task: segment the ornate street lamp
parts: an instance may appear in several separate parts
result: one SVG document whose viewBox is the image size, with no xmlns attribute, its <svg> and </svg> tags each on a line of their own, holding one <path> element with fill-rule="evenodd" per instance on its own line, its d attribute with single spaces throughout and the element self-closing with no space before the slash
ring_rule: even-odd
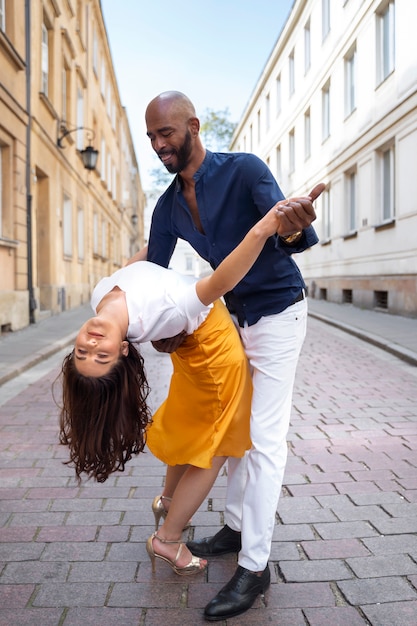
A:
<svg viewBox="0 0 417 626">
<path fill-rule="evenodd" d="M 62 144 L 62 140 L 68 135 L 79 130 L 84 130 L 88 131 L 88 137 L 90 144 L 83 149 L 79 151 L 83 162 L 84 168 L 88 170 L 95 170 L 97 162 L 99 152 L 91 145 L 91 141 L 94 139 L 95 135 L 94 131 L 86 127 L 81 126 L 76 128 L 70 129 L 64 128 L 66 127 L 61 127 L 62 134 L 57 138 L 57 144 L 60 149 L 64 149 L 66 147 Z"/>
</svg>

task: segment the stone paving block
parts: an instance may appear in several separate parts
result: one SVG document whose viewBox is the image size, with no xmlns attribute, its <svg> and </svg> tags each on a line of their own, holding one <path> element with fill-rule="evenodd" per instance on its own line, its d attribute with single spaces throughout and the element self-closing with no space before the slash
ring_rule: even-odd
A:
<svg viewBox="0 0 417 626">
<path fill-rule="evenodd" d="M 363 558 L 348 558 L 346 562 L 358 578 L 371 578 L 385 576 L 405 576 L 417 574 L 417 564 L 407 555 L 376 556 L 371 556 Z"/>
<path fill-rule="evenodd" d="M 36 626 L 41 624 L 43 626 L 58 626 L 61 622 L 63 611 L 62 609 L 35 609 L 29 608 L 24 610 L 10 609 L 5 609 L 0 612 L 0 626 Z"/>
<path fill-rule="evenodd" d="M 270 556 L 270 561 L 274 561 L 283 560 L 287 561 L 292 560 L 299 560 L 300 554 L 299 544 L 295 542 L 282 542 L 274 541 L 272 544 Z"/>
<path fill-rule="evenodd" d="M 18 542 L 6 543 L 2 542 L 0 545 L 0 559 L 3 561 L 32 561 L 39 560 L 44 549 L 44 544 L 40 543 Z"/>
<path fill-rule="evenodd" d="M 363 538 L 362 543 L 375 555 L 406 554 L 417 553 L 417 536 L 413 534 L 399 534 L 401 535 L 384 536 L 373 538 Z"/>
<path fill-rule="evenodd" d="M 309 525 L 305 524 L 292 524 L 290 525 L 276 525 L 273 532 L 273 541 L 293 541 L 312 540 L 314 537 L 314 533 L 312 529 Z"/>
<path fill-rule="evenodd" d="M 348 495 L 357 493 L 361 494 L 365 494 L 367 493 L 371 494 L 376 493 L 380 493 L 381 489 L 375 482 L 369 481 L 358 481 L 350 483 L 337 483 L 336 487 L 339 493 Z"/>
<path fill-rule="evenodd" d="M 121 542 L 127 542 L 129 538 L 130 532 L 130 528 L 127 526 L 104 526 L 106 527 L 101 527 L 98 531 L 97 541 L 102 542 L 116 543 Z"/>
<path fill-rule="evenodd" d="M 391 492 L 382 492 L 371 494 L 349 494 L 350 499 L 354 504 L 359 506 L 364 505 L 383 505 L 391 503 L 395 504 L 395 503 L 399 504 L 404 502 L 404 496 L 395 491 Z"/>
<path fill-rule="evenodd" d="M 351 522 L 343 522 L 320 524 L 313 524 L 316 531 L 322 539 L 328 539 L 359 538 L 376 536 L 378 533 L 367 523 L 363 521 L 355 521 Z"/>
<path fill-rule="evenodd" d="M 134 581 L 137 567 L 137 562 L 124 562 L 78 562 L 72 563 L 68 577 L 68 581 L 72 583 L 87 582 L 100 582 L 104 583 L 125 582 L 130 582 Z"/>
<path fill-rule="evenodd" d="M 308 626 L 366 626 L 368 623 L 360 614 L 356 608 L 350 607 L 337 606 L 333 608 L 305 608 L 304 613 L 308 621 Z"/>
<path fill-rule="evenodd" d="M 398 518 L 386 520 L 373 520 L 372 522 L 376 529 L 382 534 L 387 535 L 400 534 L 413 533 L 417 533 L 417 517 L 409 518 Z"/>
<path fill-rule="evenodd" d="M 349 579 L 353 577 L 351 571 L 347 568 L 342 560 L 338 559 L 321 559 L 323 560 L 309 561 L 303 560 L 298 562 L 294 561 L 279 561 L 279 567 L 285 582 L 322 582 L 327 581 Z"/>
<path fill-rule="evenodd" d="M 97 533 L 97 528 L 90 526 L 64 526 L 60 527 L 45 527 L 40 529 L 35 541 L 50 542 L 66 541 L 71 542 L 79 542 L 94 541 Z"/>
<path fill-rule="evenodd" d="M 288 485 L 287 488 L 291 495 L 295 497 L 304 496 L 319 496 L 333 494 L 338 494 L 335 486 L 330 483 L 318 483 L 313 485 L 312 484 L 302 485 Z"/>
<path fill-rule="evenodd" d="M 186 597 L 188 592 L 188 585 L 193 583 L 181 582 L 176 581 L 172 584 L 151 581 L 147 583 L 116 583 L 112 589 L 110 596 L 107 603 L 108 607 L 136 607 L 159 608 L 181 608 L 184 604 L 184 597 Z"/>
<path fill-rule="evenodd" d="M 23 608 L 30 599 L 35 589 L 35 585 L 31 584 L 23 585 L 25 584 L 0 584 L 0 621 L 1 619 L 1 615 L 4 609 L 17 608 Z"/>
<path fill-rule="evenodd" d="M 330 558 L 341 559 L 349 557 L 364 557 L 370 555 L 370 551 L 364 546 L 362 542 L 355 538 L 350 539 L 332 540 L 321 540 L 301 542 L 301 546 L 308 558 L 313 560 L 320 559 L 328 559 Z"/>
<path fill-rule="evenodd" d="M 74 511 L 78 513 L 87 511 L 89 512 L 100 511 L 104 510 L 103 502 L 98 499 L 87 499 L 81 500 L 74 498 L 70 499 L 55 499 L 51 502 L 50 506 L 50 510 L 56 512 L 70 512 Z"/>
<path fill-rule="evenodd" d="M 310 510 L 315 510 L 323 506 L 318 507 L 318 499 L 312 496 L 308 497 L 299 497 L 295 498 L 287 495 L 282 495 L 279 501 L 278 508 L 278 513 L 281 514 L 281 512 L 299 510 L 297 511 Z"/>
<path fill-rule="evenodd" d="M 410 600 L 417 601 L 417 591 L 412 589 L 410 585 L 405 578 L 392 576 L 390 577 L 384 577 L 368 579 L 341 581 L 337 581 L 337 585 L 350 604 L 355 606 L 368 604 L 383 603 L 406 601 Z"/>
<path fill-rule="evenodd" d="M 102 542 L 52 542 L 54 543 L 47 543 L 40 560 L 45 561 L 80 562 L 87 561 L 103 561 L 105 557 L 107 549 L 107 545 Z"/>
<path fill-rule="evenodd" d="M 417 518 L 417 504 L 412 504 L 404 501 L 396 503 L 386 503 L 383 508 L 393 517 L 413 517 Z"/>
<path fill-rule="evenodd" d="M 146 612 L 146 616 L 143 622 L 143 626 L 162 626 L 164 623 L 167 626 L 197 626 L 200 624 L 208 624 L 203 618 L 202 609 L 185 608 L 171 609 L 157 609 L 151 608 Z"/>
<path fill-rule="evenodd" d="M 5 528 L 0 528 L 0 542 L 12 542 L 33 541 L 37 531 L 37 527 L 7 527 Z"/>
<path fill-rule="evenodd" d="M 335 606 L 335 597 L 328 583 L 318 582 L 312 582 L 310 583 L 293 583 L 277 584 L 271 585 L 267 595 L 268 604 L 268 608 L 292 608 L 303 609 L 307 607 L 331 607 Z"/>
<path fill-rule="evenodd" d="M 66 526 L 76 525 L 80 526 L 84 525 L 87 526 L 91 525 L 95 526 L 110 525 L 117 525 L 122 522 L 122 513 L 119 511 L 114 512 L 90 511 L 74 511 L 67 514 L 65 521 Z"/>
<path fill-rule="evenodd" d="M 417 608 L 417 601 L 399 602 L 370 605 L 363 606 L 361 607 L 366 617 L 373 626 L 413 626 L 416 624 Z"/>
<path fill-rule="evenodd" d="M 138 626 L 144 624 L 145 614 L 145 610 L 141 608 L 116 608 L 102 607 L 89 608 L 80 607 L 69 609 L 64 620 L 64 626 Z M 167 626 L 172 626 L 170 621 L 167 621 Z"/>
<path fill-rule="evenodd" d="M 391 519 L 390 517 L 384 509 L 375 505 L 367 505 L 357 506 L 353 505 L 337 506 L 331 508 L 331 510 L 339 520 L 344 522 L 347 521 L 366 520 L 373 523 L 379 520 L 383 521 Z"/>
<path fill-rule="evenodd" d="M 131 541 L 132 542 L 115 543 L 110 546 L 107 551 L 106 560 L 111 561 L 127 562 L 131 561 L 136 562 L 148 559 L 144 543 L 140 542 L 136 543 Z"/>
<path fill-rule="evenodd" d="M 109 584 L 105 583 L 73 583 L 67 582 L 62 584 L 56 583 L 51 583 L 43 584 L 33 601 L 31 606 L 38 607 L 104 607 L 109 591 Z"/>
<path fill-rule="evenodd" d="M 302 510 L 298 508 L 294 510 L 280 510 L 279 516 L 283 524 L 295 524 L 300 523 L 309 524 L 319 522 L 333 522 L 337 521 L 337 518 L 332 510 L 318 507 L 315 509 Z"/>
<path fill-rule="evenodd" d="M 45 583 L 52 579 L 61 582 L 66 580 L 69 568 L 68 564 L 63 562 L 55 563 L 45 563 L 33 561 L 26 561 L 22 562 L 9 562 L 1 573 L 0 580 L 0 584 L 19 584 L 36 583 L 38 584 Z"/>
</svg>

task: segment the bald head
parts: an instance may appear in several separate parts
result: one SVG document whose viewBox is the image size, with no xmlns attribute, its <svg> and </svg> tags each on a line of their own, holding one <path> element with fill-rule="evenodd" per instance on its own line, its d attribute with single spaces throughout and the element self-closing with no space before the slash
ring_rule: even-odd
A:
<svg viewBox="0 0 417 626">
<path fill-rule="evenodd" d="M 173 115 L 179 119 L 186 121 L 196 117 L 196 113 L 195 108 L 190 99 L 183 93 L 176 91 L 167 91 L 158 95 L 148 104 L 145 115 L 145 119 L 148 119 L 148 115 L 156 112 Z"/>
</svg>

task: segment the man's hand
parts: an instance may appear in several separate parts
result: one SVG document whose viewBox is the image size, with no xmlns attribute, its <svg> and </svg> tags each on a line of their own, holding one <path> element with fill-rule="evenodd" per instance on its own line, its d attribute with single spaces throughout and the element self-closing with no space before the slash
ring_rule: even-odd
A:
<svg viewBox="0 0 417 626">
<path fill-rule="evenodd" d="M 279 204 L 277 208 L 277 213 L 279 216 L 279 221 L 278 234 L 283 238 L 303 230 L 309 226 L 316 218 L 316 214 L 313 205 L 313 203 L 326 187 L 325 183 L 320 183 L 313 188 L 309 195 L 305 197 L 293 198 L 288 199 L 284 204 Z"/>
<path fill-rule="evenodd" d="M 155 350 L 159 352 L 166 353 L 170 353 L 175 352 L 180 345 L 184 342 L 188 335 L 185 331 L 183 331 L 177 335 L 173 337 L 151 342 Z"/>
</svg>

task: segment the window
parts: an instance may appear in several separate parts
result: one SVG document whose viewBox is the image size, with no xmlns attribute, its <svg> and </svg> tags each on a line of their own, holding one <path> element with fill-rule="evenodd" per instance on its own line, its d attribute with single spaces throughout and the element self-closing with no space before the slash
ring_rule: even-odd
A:
<svg viewBox="0 0 417 626">
<path fill-rule="evenodd" d="M 395 159 L 394 146 L 390 146 L 380 152 L 380 178 L 381 200 L 381 218 L 382 222 L 392 221 L 395 215 L 394 198 L 395 164 Z"/>
<path fill-rule="evenodd" d="M 83 136 L 84 116 L 84 96 L 82 88 L 78 86 L 77 91 L 77 129 L 78 127 L 77 134 L 76 144 L 78 150 L 83 150 L 84 146 Z"/>
<path fill-rule="evenodd" d="M 72 241 L 72 205 L 71 200 L 68 196 L 64 195 L 63 210 L 63 248 L 64 256 L 71 257 L 73 248 Z"/>
<path fill-rule="evenodd" d="M 279 183 L 281 181 L 282 173 L 281 151 L 281 146 L 279 144 L 276 149 L 276 177 Z"/>
<path fill-rule="evenodd" d="M 93 215 L 93 253 L 94 255 L 98 255 L 99 246 L 98 237 L 99 236 L 98 229 L 98 214 L 95 212 Z"/>
<path fill-rule="evenodd" d="M 330 83 L 327 83 L 322 90 L 322 140 L 325 141 L 330 135 Z"/>
<path fill-rule="evenodd" d="M 270 127 L 270 97 L 269 92 L 265 100 L 265 119 L 266 131 L 268 131 Z"/>
<path fill-rule="evenodd" d="M 281 111 L 281 75 L 279 75 L 276 79 L 276 113 L 277 117 L 280 113 Z"/>
<path fill-rule="evenodd" d="M 78 210 L 77 222 L 78 252 L 78 260 L 83 262 L 85 253 L 84 248 L 84 213 L 83 209 L 79 207 Z"/>
<path fill-rule="evenodd" d="M 322 0 L 322 41 L 324 41 L 329 33 L 330 31 L 330 0 Z"/>
<path fill-rule="evenodd" d="M 253 148 L 253 127 L 251 123 L 249 131 L 249 151 L 252 152 Z"/>
<path fill-rule="evenodd" d="M 304 141 L 305 159 L 308 159 L 311 155 L 311 121 L 310 108 L 304 113 Z"/>
<path fill-rule="evenodd" d="M 257 141 L 259 145 L 261 138 L 261 114 L 260 110 L 258 110 L 257 115 Z"/>
<path fill-rule="evenodd" d="M 379 83 L 384 81 L 394 69 L 395 65 L 395 13 L 394 11 L 395 5 L 393 0 L 389 0 L 377 15 L 377 70 L 378 74 L 377 78 Z"/>
<path fill-rule="evenodd" d="M 331 236 L 331 221 L 330 198 L 330 190 L 326 188 L 322 194 L 323 218 L 323 237 L 325 241 L 330 240 Z"/>
<path fill-rule="evenodd" d="M 311 64 L 311 38 L 310 21 L 309 19 L 304 28 L 304 69 L 306 74 L 310 68 Z"/>
<path fill-rule="evenodd" d="M 6 29 L 6 23 L 5 4 L 5 0 L 0 0 L 0 30 L 5 31 Z"/>
<path fill-rule="evenodd" d="M 294 172 L 295 170 L 295 133 L 294 129 L 292 129 L 289 134 L 289 172 L 290 174 Z"/>
<path fill-rule="evenodd" d="M 64 61 L 62 72 L 62 123 L 68 123 L 69 119 L 70 105 L 70 71 L 68 66 Z"/>
<path fill-rule="evenodd" d="M 347 173 L 346 176 L 347 208 L 347 229 L 348 233 L 352 233 L 356 232 L 357 228 L 357 213 L 356 206 L 357 202 L 356 197 L 356 187 L 357 175 L 355 170 Z"/>
<path fill-rule="evenodd" d="M 107 224 L 103 218 L 102 222 L 101 235 L 102 236 L 101 243 L 101 255 L 103 258 L 107 258 Z"/>
<path fill-rule="evenodd" d="M 0 237 L 2 237 L 3 233 L 3 149 L 1 145 L 0 146 Z"/>
<path fill-rule="evenodd" d="M 350 115 L 356 108 L 356 95 L 355 91 L 356 83 L 356 47 L 345 57 L 345 113 L 346 117 Z"/>
<path fill-rule="evenodd" d="M 95 24 L 93 27 L 93 35 L 92 56 L 92 63 L 94 72 L 97 77 L 98 75 L 98 42 L 97 29 Z"/>
<path fill-rule="evenodd" d="M 289 94 L 290 96 L 294 93 L 295 89 L 295 77 L 294 56 L 294 50 L 292 50 L 289 56 Z"/>
<path fill-rule="evenodd" d="M 101 165 L 100 170 L 101 180 L 104 181 L 106 180 L 106 145 L 104 137 L 102 137 L 101 142 L 101 149 L 100 153 L 101 159 Z"/>
<path fill-rule="evenodd" d="M 42 25 L 42 33 L 41 56 L 41 92 L 47 96 L 48 96 L 49 67 L 49 35 L 48 30 L 44 22 Z"/>
</svg>

